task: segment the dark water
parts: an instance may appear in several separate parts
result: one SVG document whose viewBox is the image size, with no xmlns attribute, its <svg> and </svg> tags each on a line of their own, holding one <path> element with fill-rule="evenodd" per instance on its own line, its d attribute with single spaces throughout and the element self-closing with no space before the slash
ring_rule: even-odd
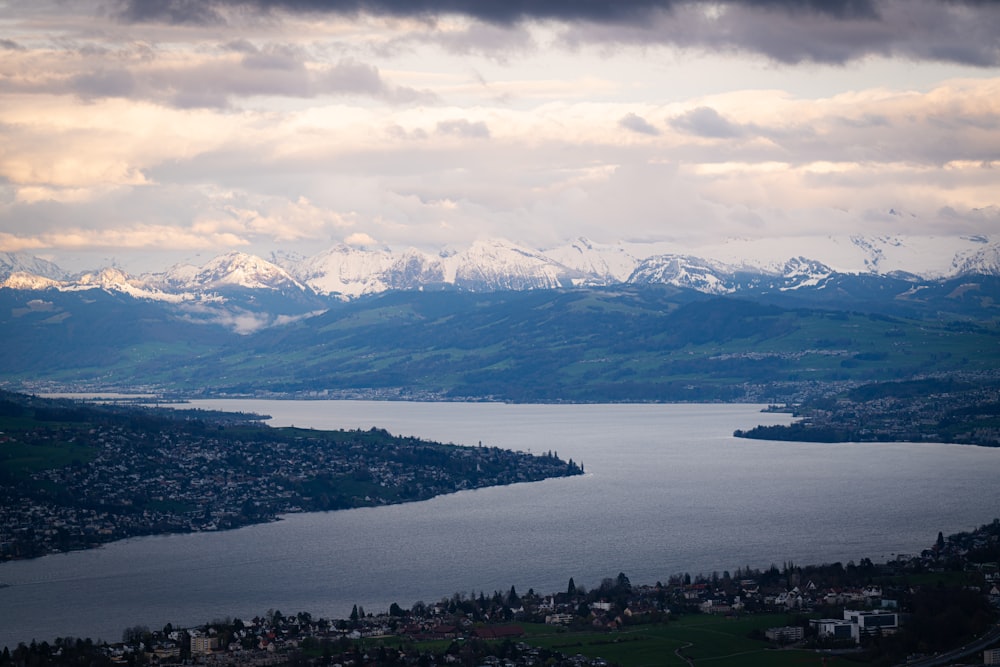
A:
<svg viewBox="0 0 1000 667">
<path fill-rule="evenodd" d="M 67 635 L 118 640 L 127 625 L 192 625 L 227 616 L 253 617 L 270 609 L 344 618 L 355 603 L 372 612 L 461 593 L 506 590 L 562 591 L 570 577 L 588 587 L 622 571 L 635 583 L 651 583 L 679 572 L 704 573 L 790 561 L 808 563 L 887 558 L 927 548 L 938 533 L 971 529 L 1000 515 L 1000 450 L 937 444 L 803 444 L 732 439 L 733 429 L 787 421 L 787 416 L 760 414 L 754 405 L 535 405 L 298 401 L 204 401 L 198 406 L 270 413 L 276 425 L 325 428 L 384 427 L 397 433 L 462 444 L 484 444 L 537 452 L 551 450 L 585 464 L 587 476 L 458 493 L 411 505 L 289 516 L 279 522 L 227 532 L 135 539 L 94 550 L 0 565 L 0 631 L 0 646 Z"/>
</svg>

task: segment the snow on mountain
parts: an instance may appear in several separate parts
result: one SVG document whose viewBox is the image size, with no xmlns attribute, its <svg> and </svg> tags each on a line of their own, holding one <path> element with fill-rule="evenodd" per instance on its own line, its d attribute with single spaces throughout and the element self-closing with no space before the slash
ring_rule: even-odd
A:
<svg viewBox="0 0 1000 667">
<path fill-rule="evenodd" d="M 582 278 L 577 284 L 592 285 L 603 285 L 625 282 L 637 267 L 640 262 L 621 244 L 610 245 L 596 243 L 581 237 L 568 244 L 543 251 L 546 257 L 581 274 Z"/>
<path fill-rule="evenodd" d="M 774 273 L 781 273 L 785 264 L 790 258 L 802 257 L 822 263 L 837 273 L 886 275 L 903 273 L 930 279 L 941 279 L 959 275 L 962 271 L 958 258 L 983 249 L 984 245 L 992 245 L 983 237 L 898 236 L 866 237 L 855 235 L 742 239 L 738 238 L 725 239 L 718 243 L 685 249 L 686 254 L 708 258 L 741 267 Z"/>
<path fill-rule="evenodd" d="M 441 285 L 445 283 L 444 268 L 439 258 L 432 258 L 416 249 L 409 248 L 393 260 L 383 279 L 390 289 L 420 289 L 424 287 Z"/>
<path fill-rule="evenodd" d="M 58 288 L 63 284 L 56 280 L 24 271 L 16 271 L 9 274 L 6 279 L 0 282 L 0 288 L 6 288 L 18 290 L 42 290 Z"/>
<path fill-rule="evenodd" d="M 601 244 L 583 238 L 541 252 L 500 239 L 481 240 L 464 249 L 456 247 L 433 254 L 412 248 L 397 252 L 386 248 L 360 248 L 339 244 L 310 257 L 273 252 L 274 263 L 246 253 L 232 252 L 214 258 L 203 266 L 177 265 L 164 273 L 130 276 L 114 267 L 70 278 L 56 265 L 21 253 L 0 253 L 0 286 L 21 289 L 103 289 L 161 301 L 228 300 L 234 287 L 309 300 L 320 294 L 351 298 L 392 290 L 440 289 L 446 286 L 472 291 L 518 290 L 622 284 L 669 284 L 715 294 L 752 290 L 787 290 L 821 286 L 835 274 L 880 275 L 940 279 L 975 273 L 1000 275 L 1000 241 L 979 235 L 960 237 L 902 236 L 847 236 L 795 237 L 776 239 L 728 239 L 690 249 L 666 242 Z M 316 308 L 316 302 L 301 302 L 301 307 Z M 286 313 L 298 316 L 300 308 Z"/>
<path fill-rule="evenodd" d="M 251 289 L 286 290 L 305 291 L 306 287 L 296 280 L 284 269 L 257 256 L 235 251 L 214 258 L 200 268 L 183 265 L 171 268 L 162 278 L 164 284 L 172 288 L 201 292 L 236 287 Z"/>
<path fill-rule="evenodd" d="M 669 254 L 650 257 L 642 261 L 628 279 L 630 284 L 665 284 L 692 289 L 711 294 L 725 294 L 735 291 L 736 268 L 722 263 L 684 255 Z"/>
<path fill-rule="evenodd" d="M 304 260 L 295 266 L 294 273 L 298 278 L 318 293 L 325 294 L 338 294 L 348 297 L 357 297 L 365 294 L 381 292 L 389 289 L 389 284 L 385 279 L 385 273 L 392 266 L 394 259 L 389 250 L 369 250 L 362 248 L 356 248 L 343 244 L 338 244 L 314 256 Z"/>
<path fill-rule="evenodd" d="M 388 249 L 365 249 L 339 244 L 299 263 L 295 268 L 295 276 L 320 293 L 341 295 L 348 298 L 395 289 L 439 288 L 448 285 L 473 291 L 513 290 L 557 287 L 567 283 L 566 275 L 575 273 L 537 251 L 530 250 L 499 240 L 478 241 L 465 250 L 441 253 L 436 257 L 412 248 L 397 254 Z"/>
<path fill-rule="evenodd" d="M 530 250 L 498 239 L 476 241 L 466 250 L 441 258 L 444 281 L 459 288 L 477 291 L 544 289 L 570 285 L 573 279 L 578 277 L 575 272 L 547 257 L 539 251 Z"/>
<path fill-rule="evenodd" d="M 818 286 L 834 273 L 831 268 L 815 260 L 810 260 L 800 256 L 788 260 L 782 268 L 781 275 L 783 282 L 779 289 L 784 291 Z"/>
<path fill-rule="evenodd" d="M 178 303 L 192 297 L 188 294 L 180 294 L 173 292 L 165 292 L 150 284 L 147 279 L 131 277 L 119 269 L 109 267 L 95 273 L 85 273 L 79 276 L 75 280 L 62 283 L 59 289 L 66 291 L 94 289 L 101 289 L 111 292 L 121 292 L 136 298 Z"/>
<path fill-rule="evenodd" d="M 21 252 L 14 253 L 0 252 L 0 279 L 5 279 L 13 273 L 23 273 L 58 281 L 65 280 L 67 276 L 66 272 L 53 263 Z"/>
<path fill-rule="evenodd" d="M 1000 242 L 989 242 L 983 237 L 972 237 L 971 241 L 979 246 L 970 248 L 955 255 L 953 262 L 954 271 L 959 275 L 966 274 L 977 274 L 1000 275 Z"/>
</svg>

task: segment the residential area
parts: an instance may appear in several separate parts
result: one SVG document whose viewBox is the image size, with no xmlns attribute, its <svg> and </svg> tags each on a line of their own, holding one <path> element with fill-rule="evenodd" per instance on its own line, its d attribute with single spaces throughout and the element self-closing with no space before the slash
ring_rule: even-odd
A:
<svg viewBox="0 0 1000 667">
<path fill-rule="evenodd" d="M 415 602 L 408 609 L 396 604 L 372 614 L 357 604 L 346 619 L 323 619 L 304 612 L 286 615 L 274 608 L 251 619 L 223 618 L 197 627 L 152 629 L 139 625 L 124 629 L 121 642 L 101 644 L 70 638 L 19 646 L 0 653 L 0 667 L 72 663 L 71 657 L 85 652 L 101 664 L 149 665 L 188 664 L 223 666 L 315 665 L 319 666 L 442 665 L 517 667 L 533 665 L 591 667 L 630 663 L 606 657 L 610 650 L 618 657 L 631 641 L 639 649 L 643 639 L 701 618 L 750 629 L 740 641 L 759 652 L 792 649 L 841 656 L 866 664 L 903 664 L 928 658 L 979 638 L 1000 641 L 996 620 L 1000 604 L 1000 519 L 974 531 L 943 537 L 921 553 L 877 564 L 867 560 L 811 566 L 786 563 L 763 570 L 740 569 L 706 575 L 677 574 L 660 583 L 634 585 L 623 572 L 589 589 L 570 580 L 564 591 L 541 594 L 531 590 L 519 595 L 514 585 L 506 591 L 452 594 L 433 603 Z M 697 645 L 681 649 L 677 642 L 676 659 L 688 662 Z M 978 648 L 977 662 L 991 655 Z"/>
<path fill-rule="evenodd" d="M 583 473 L 580 464 L 563 461 L 552 451 L 537 455 L 486 446 L 459 447 L 392 435 L 381 429 L 362 431 L 321 431 L 268 428 L 255 416 L 161 410 L 119 412 L 97 406 L 54 407 L 42 401 L 4 392 L 0 394 L 0 560 L 35 557 L 49 553 L 86 548 L 133 536 L 218 530 L 274 520 L 281 514 L 381 505 L 420 500 L 465 489 L 524 482 Z"/>
</svg>

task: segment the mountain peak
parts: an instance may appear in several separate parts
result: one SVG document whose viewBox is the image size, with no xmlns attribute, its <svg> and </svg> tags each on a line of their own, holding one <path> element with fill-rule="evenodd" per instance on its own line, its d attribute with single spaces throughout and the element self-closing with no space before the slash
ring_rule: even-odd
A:
<svg viewBox="0 0 1000 667">
<path fill-rule="evenodd" d="M 279 291 L 290 289 L 304 292 L 307 288 L 296 280 L 284 269 L 258 256 L 238 251 L 232 251 L 213 258 L 199 269 L 194 267 L 186 266 L 176 267 L 166 274 L 166 281 L 176 287 L 200 290 L 215 290 L 229 288 L 265 289 Z"/>
</svg>

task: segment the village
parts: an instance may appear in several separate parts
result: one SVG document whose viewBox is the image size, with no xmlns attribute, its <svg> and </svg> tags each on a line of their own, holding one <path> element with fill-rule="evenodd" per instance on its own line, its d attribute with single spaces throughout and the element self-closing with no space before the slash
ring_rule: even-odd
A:
<svg viewBox="0 0 1000 667">
<path fill-rule="evenodd" d="M 682 617 L 703 616 L 782 618 L 788 622 L 749 633 L 763 647 L 789 647 L 872 656 L 880 651 L 904 650 L 911 659 L 953 648 L 949 643 L 979 636 L 1000 640 L 995 620 L 1000 604 L 1000 520 L 968 533 L 942 537 L 922 553 L 877 564 L 869 560 L 802 567 L 788 562 L 764 570 L 740 569 L 707 575 L 676 574 L 661 583 L 633 585 L 623 572 L 588 590 L 570 578 L 565 591 L 543 594 L 531 590 L 519 595 L 514 586 L 503 592 L 455 593 L 434 603 L 416 602 L 406 609 L 395 603 L 373 614 L 356 605 L 346 619 L 314 618 L 308 611 L 288 615 L 274 609 L 250 619 L 222 618 L 197 627 L 152 629 L 139 625 L 123 630 L 122 641 L 107 645 L 67 637 L 3 650 L 0 667 L 57 664 L 81 652 L 100 657 L 100 664 L 152 665 L 193 664 L 217 666 L 330 665 L 489 665 L 497 667 L 560 665 L 604 667 L 605 658 L 539 645 L 538 637 L 564 637 L 569 648 L 576 633 L 604 634 L 611 643 L 632 629 L 669 624 Z M 935 577 L 960 583 L 951 587 L 925 584 Z M 947 614 L 948 634 L 934 632 Z"/>
<path fill-rule="evenodd" d="M 27 414 L 0 424 L 0 561 L 86 548 L 134 536 L 219 530 L 275 520 L 281 514 L 382 505 L 425 499 L 459 490 L 530 481 L 582 473 L 582 467 L 551 452 L 535 455 L 485 446 L 459 447 L 392 435 L 381 429 L 362 431 L 324 431 L 269 429 L 248 416 L 188 415 L 166 411 L 103 414 L 93 407 L 61 412 L 59 408 L 24 408 L 12 402 L 9 412 L 19 408 Z M 32 467 L 35 460 L 61 460 L 63 464 Z"/>
</svg>

